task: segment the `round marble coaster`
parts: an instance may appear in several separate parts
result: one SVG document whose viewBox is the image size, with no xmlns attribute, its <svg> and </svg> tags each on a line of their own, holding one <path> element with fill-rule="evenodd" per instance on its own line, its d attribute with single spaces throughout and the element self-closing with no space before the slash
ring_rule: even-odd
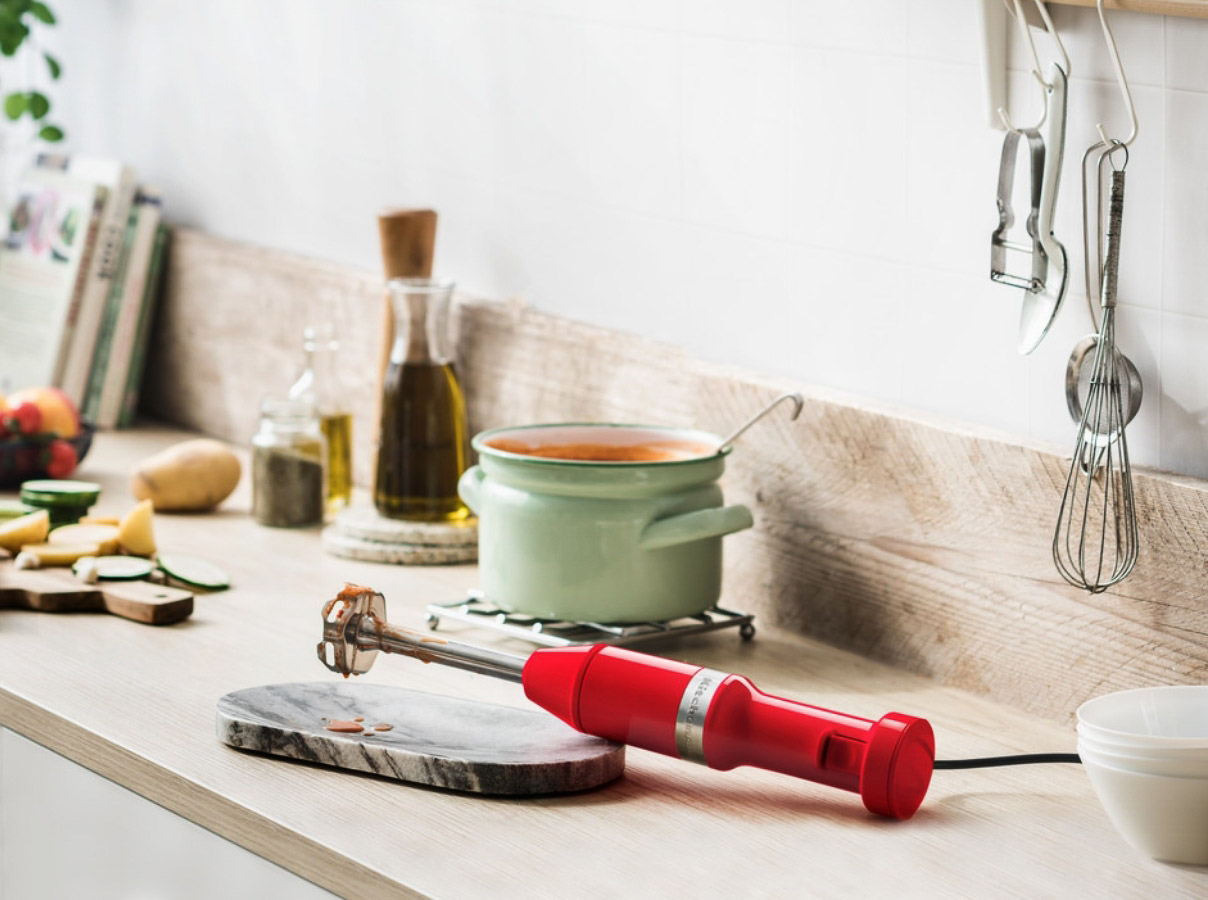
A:
<svg viewBox="0 0 1208 900">
<path fill-rule="evenodd" d="M 245 689 L 225 695 L 217 702 L 217 733 L 220 740 L 236 748 L 378 775 L 388 778 L 465 792 L 502 795 L 528 795 L 580 791 L 598 787 L 620 776 L 624 770 L 625 745 L 579 733 L 547 713 L 424 693 L 373 683 L 340 682 L 336 683 L 287 683 Z M 328 730 L 329 726 L 350 730 L 342 732 Z"/>
<path fill-rule="evenodd" d="M 392 519 L 382 516 L 373 507 L 349 507 L 338 513 L 333 524 L 339 532 L 348 537 L 375 542 L 438 546 L 471 546 L 477 544 L 477 519 L 471 518 L 459 523 L 434 523 L 416 522 Z"/>
<path fill-rule="evenodd" d="M 477 545 L 459 546 L 440 546 L 400 543 L 388 543 L 347 536 L 338 530 L 338 526 L 333 524 L 322 531 L 321 542 L 325 551 L 336 556 L 364 561 L 410 565 L 440 565 L 475 561 L 477 557 Z"/>
</svg>

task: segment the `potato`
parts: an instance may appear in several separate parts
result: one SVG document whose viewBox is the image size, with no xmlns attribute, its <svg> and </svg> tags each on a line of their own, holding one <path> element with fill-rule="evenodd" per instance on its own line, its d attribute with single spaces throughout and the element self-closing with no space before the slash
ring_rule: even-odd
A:
<svg viewBox="0 0 1208 900">
<path fill-rule="evenodd" d="M 98 544 L 92 543 L 39 543 L 24 545 L 21 549 L 21 555 L 28 555 L 37 559 L 40 567 L 70 566 L 82 557 L 96 556 L 99 550 Z"/>
<path fill-rule="evenodd" d="M 132 493 L 137 500 L 150 500 L 157 511 L 206 511 L 214 508 L 232 493 L 239 481 L 242 471 L 238 458 L 221 442 L 209 439 L 190 439 L 172 446 L 144 460 L 136 466 L 131 478 Z"/>
<path fill-rule="evenodd" d="M 128 513 L 123 517 L 117 531 L 117 538 L 120 546 L 127 554 L 152 558 L 157 550 L 153 534 L 152 515 L 152 500 L 146 499 L 141 501 Z"/>
<path fill-rule="evenodd" d="M 90 515 L 80 516 L 78 524 L 109 525 L 116 526 L 120 524 L 120 518 L 115 516 Z"/>
<path fill-rule="evenodd" d="M 0 526 L 0 547 L 11 552 L 18 552 L 24 544 L 44 542 L 49 532 L 49 513 L 43 509 L 5 522 Z"/>
<path fill-rule="evenodd" d="M 97 544 L 100 556 L 116 554 L 119 544 L 119 528 L 115 525 L 93 524 L 81 523 L 61 526 L 50 531 L 46 542 L 53 545 L 64 544 Z"/>
</svg>

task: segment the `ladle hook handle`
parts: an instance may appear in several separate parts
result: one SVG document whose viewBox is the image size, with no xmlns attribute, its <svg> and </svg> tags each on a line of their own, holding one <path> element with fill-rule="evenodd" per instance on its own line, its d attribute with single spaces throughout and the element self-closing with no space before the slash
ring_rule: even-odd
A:
<svg viewBox="0 0 1208 900">
<path fill-rule="evenodd" d="M 775 399 L 741 425 L 721 441 L 716 451 L 718 454 L 727 453 L 735 441 L 753 425 L 768 414 L 777 406 L 786 400 L 790 400 L 795 404 L 789 420 L 795 420 L 801 413 L 804 403 L 802 395 L 798 393 L 785 393 Z"/>
</svg>

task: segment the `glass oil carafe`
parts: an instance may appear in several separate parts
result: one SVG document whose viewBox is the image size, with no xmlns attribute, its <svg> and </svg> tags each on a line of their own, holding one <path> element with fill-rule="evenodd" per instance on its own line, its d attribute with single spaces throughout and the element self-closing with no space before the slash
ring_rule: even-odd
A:
<svg viewBox="0 0 1208 900">
<path fill-rule="evenodd" d="M 307 327 L 303 333 L 304 362 L 302 371 L 288 392 L 289 399 L 310 401 L 318 417 L 326 448 L 326 464 L 325 507 L 331 515 L 351 503 L 353 485 L 351 452 L 352 442 L 352 416 L 347 404 L 348 392 L 344 387 L 339 360 L 339 341 L 331 324 L 319 328 Z"/>
<path fill-rule="evenodd" d="M 421 278 L 393 278 L 388 284 L 396 329 L 389 364 L 383 381 L 380 433 L 374 495 L 375 506 L 381 514 L 390 518 L 432 522 L 455 522 L 469 517 L 469 511 L 458 496 L 457 483 L 467 466 L 468 442 L 464 397 L 453 364 L 448 327 L 452 282 Z"/>
</svg>

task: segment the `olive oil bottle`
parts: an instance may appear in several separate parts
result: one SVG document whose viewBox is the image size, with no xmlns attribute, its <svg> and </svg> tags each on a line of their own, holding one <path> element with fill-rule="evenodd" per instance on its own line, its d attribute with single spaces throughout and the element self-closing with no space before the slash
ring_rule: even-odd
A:
<svg viewBox="0 0 1208 900">
<path fill-rule="evenodd" d="M 464 398 L 448 348 L 447 320 L 453 285 L 449 282 L 418 278 L 398 278 L 388 283 L 395 320 L 395 337 L 382 391 L 381 423 L 374 493 L 375 508 L 385 517 L 430 522 L 452 522 L 467 518 L 470 512 L 458 497 L 457 482 L 467 467 L 468 439 Z"/>
<path fill-rule="evenodd" d="M 320 425 L 327 449 L 327 481 L 326 504 L 329 514 L 351 504 L 353 482 L 351 459 L 352 455 L 352 415 L 348 411 L 330 410 L 319 413 Z"/>
<path fill-rule="evenodd" d="M 325 445 L 325 509 L 328 514 L 334 514 L 351 502 L 353 484 L 351 458 L 352 436 L 352 416 L 347 407 L 347 392 L 343 389 L 339 359 L 339 343 L 332 327 L 328 325 L 319 329 L 308 327 L 303 332 L 304 368 L 289 390 L 289 399 L 310 401 L 316 411 Z"/>
</svg>

